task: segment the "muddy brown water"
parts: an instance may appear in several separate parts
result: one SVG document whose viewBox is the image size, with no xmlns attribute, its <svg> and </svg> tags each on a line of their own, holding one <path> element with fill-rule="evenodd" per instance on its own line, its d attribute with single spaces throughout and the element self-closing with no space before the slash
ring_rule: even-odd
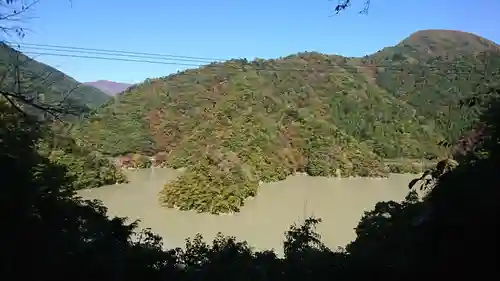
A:
<svg viewBox="0 0 500 281">
<path fill-rule="evenodd" d="M 140 227 L 149 228 L 163 237 L 166 248 L 182 247 L 186 238 L 201 233 L 206 241 L 211 241 L 218 232 L 246 241 L 257 250 L 274 249 L 281 254 L 284 232 L 294 223 L 300 223 L 305 217 L 313 215 L 322 219 L 317 229 L 326 245 L 332 248 L 344 246 L 355 238 L 354 229 L 365 211 L 372 210 L 376 202 L 390 200 L 401 201 L 408 193 L 408 183 L 416 175 L 396 174 L 384 179 L 368 178 L 330 178 L 301 175 L 291 176 L 284 181 L 262 184 L 256 197 L 248 200 L 239 213 L 228 215 L 199 214 L 195 212 L 164 208 L 158 203 L 158 194 L 164 183 L 175 178 L 180 172 L 165 168 L 154 168 L 135 171 L 127 171 L 131 183 L 107 186 L 79 191 L 79 195 L 86 199 L 99 199 L 106 205 L 110 216 L 125 216 L 132 220 L 141 219 Z"/>
</svg>

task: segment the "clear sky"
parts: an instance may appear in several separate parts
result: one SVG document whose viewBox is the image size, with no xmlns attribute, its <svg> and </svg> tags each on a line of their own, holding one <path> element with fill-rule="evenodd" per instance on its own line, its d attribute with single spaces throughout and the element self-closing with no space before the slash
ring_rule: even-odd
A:
<svg viewBox="0 0 500 281">
<path fill-rule="evenodd" d="M 283 56 L 302 51 L 316 51 L 347 56 L 360 56 L 372 53 L 386 46 L 396 44 L 413 32 L 423 29 L 452 29 L 472 32 L 500 43 L 500 0 L 373 0 L 368 16 L 355 13 L 361 9 L 363 0 L 353 0 L 353 6 L 346 12 L 334 17 L 333 9 L 338 0 L 140 0 L 42 0 L 31 14 L 35 17 L 25 23 L 31 30 L 22 42 L 67 46 L 214 58 L 269 58 Z M 184 67 L 179 66 L 63 57 L 37 56 L 37 60 L 55 67 L 82 82 L 102 79 L 131 83 L 142 82 L 145 78 L 165 76 Z"/>
</svg>

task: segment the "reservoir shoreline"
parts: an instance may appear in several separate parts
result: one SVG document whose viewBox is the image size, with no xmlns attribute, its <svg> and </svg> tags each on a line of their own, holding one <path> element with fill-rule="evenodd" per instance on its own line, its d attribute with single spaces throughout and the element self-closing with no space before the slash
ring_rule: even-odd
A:
<svg viewBox="0 0 500 281">
<path fill-rule="evenodd" d="M 218 215 L 162 207 L 157 196 L 164 184 L 176 178 L 182 171 L 166 168 L 145 169 L 125 171 L 129 179 L 130 183 L 105 186 L 98 188 L 80 190 L 76 193 L 84 199 L 99 199 L 108 209 L 108 215 L 126 217 L 132 221 L 140 218 L 139 228 L 149 228 L 164 239 L 165 248 L 184 247 L 185 238 L 193 237 L 198 233 L 202 234 L 205 241 L 210 242 L 218 232 L 228 236 L 234 236 L 238 240 L 244 240 L 257 250 L 272 249 L 281 254 L 285 231 L 294 223 L 301 223 L 306 217 L 313 216 L 323 219 L 317 229 L 324 243 L 332 249 L 345 245 L 355 238 L 354 229 L 365 211 L 372 210 L 378 201 L 401 201 L 408 193 L 408 183 L 417 176 L 413 174 L 392 174 L 387 178 L 367 178 L 355 177 L 347 178 L 315 177 L 299 174 L 293 175 L 282 181 L 262 184 L 256 196 L 245 201 L 245 204 L 238 213 Z"/>
</svg>

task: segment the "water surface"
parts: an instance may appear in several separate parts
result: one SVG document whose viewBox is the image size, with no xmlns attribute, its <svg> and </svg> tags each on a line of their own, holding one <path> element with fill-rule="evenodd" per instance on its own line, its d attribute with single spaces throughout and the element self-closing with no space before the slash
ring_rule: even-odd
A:
<svg viewBox="0 0 500 281">
<path fill-rule="evenodd" d="M 377 202 L 385 200 L 401 201 L 408 193 L 408 183 L 415 175 L 392 175 L 386 179 L 362 178 L 330 178 L 299 175 L 292 176 L 283 181 L 263 184 L 256 197 L 247 201 L 239 214 L 223 215 L 199 214 L 195 212 L 164 208 L 159 205 L 157 196 L 164 183 L 175 178 L 180 173 L 171 169 L 155 168 L 127 172 L 131 183 L 107 186 L 94 189 L 80 190 L 79 195 L 87 199 L 99 199 L 108 207 L 110 216 L 125 216 L 131 219 L 141 219 L 141 227 L 147 227 L 163 237 L 166 246 L 170 248 L 184 245 L 185 238 L 191 237 L 200 232 L 209 242 L 219 231 L 226 235 L 236 236 L 239 240 L 244 240 L 257 249 L 274 249 L 281 253 L 284 234 L 291 224 L 302 221 L 305 217 L 313 215 L 324 220 L 317 228 L 326 245 L 332 248 L 344 246 L 355 238 L 354 229 L 365 211 L 371 210 Z"/>
</svg>

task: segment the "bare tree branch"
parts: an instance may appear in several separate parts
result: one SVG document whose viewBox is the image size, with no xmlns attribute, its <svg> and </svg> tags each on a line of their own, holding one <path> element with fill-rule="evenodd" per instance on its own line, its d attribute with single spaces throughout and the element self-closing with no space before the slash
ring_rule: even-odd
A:
<svg viewBox="0 0 500 281">
<path fill-rule="evenodd" d="M 34 6 L 40 2 L 40 0 L 36 0 L 32 2 L 26 5 L 25 6 L 24 1 L 19 1 L 22 2 L 20 9 L 21 10 L 15 10 L 17 9 L 12 10 L 12 12 L 8 14 L 0 14 L 0 21 L 9 20 L 20 20 L 19 16 L 26 13 L 29 10 Z M 8 3 L 13 3 L 17 1 L 9 0 L 11 1 L 5 1 Z"/>
<path fill-rule="evenodd" d="M 38 72 L 32 71 L 28 65 L 33 62 L 33 59 L 26 57 L 16 50 L 15 53 L 7 52 L 10 58 L 3 58 L 0 64 L 0 82 L 0 95 L 10 104 L 18 110 L 23 112 L 23 114 L 32 112 L 29 107 L 36 109 L 38 114 L 43 113 L 44 119 L 49 115 L 56 119 L 61 120 L 62 115 L 81 115 L 83 107 L 79 108 L 71 104 L 70 96 L 77 89 L 79 85 L 71 89 L 66 89 L 64 93 L 60 93 L 61 89 L 56 89 L 57 83 L 66 77 L 62 74 L 56 75 L 51 71 L 42 74 Z M 24 22 L 27 18 L 27 12 L 37 5 L 42 0 L 0 0 L 0 31 L 9 36 L 14 35 L 21 38 L 25 36 L 26 29 L 18 24 Z M 52 95 L 49 97 L 53 100 L 45 101 L 46 94 L 50 95 L 51 92 L 60 92 L 55 95 L 62 97 L 58 100 L 54 100 Z M 9 46 L 3 42 L 8 49 L 16 46 Z"/>
<path fill-rule="evenodd" d="M 6 35 L 10 37 L 13 33 L 19 37 L 24 37 L 26 33 L 26 28 L 18 24 L 23 22 L 28 19 L 26 14 L 35 7 L 41 0 L 34 0 L 30 1 L 24 0 L 0 0 L 0 30 Z"/>
<path fill-rule="evenodd" d="M 338 14 L 351 6 L 352 2 L 351 0 L 338 0 L 338 4 L 336 6 L 334 10 L 336 14 Z M 371 0 L 363 0 L 364 1 L 364 5 L 363 9 L 358 12 L 362 14 L 367 14 L 369 10 Z"/>
<path fill-rule="evenodd" d="M 15 55 L 11 53 L 7 60 L 4 58 L 0 65 L 5 66 L 5 70 L 0 72 L 0 96 L 3 96 L 11 105 L 15 105 L 16 109 L 20 109 L 32 114 L 33 112 L 30 107 L 34 109 L 36 115 L 44 114 L 44 120 L 49 115 L 60 121 L 64 115 L 70 115 L 77 116 L 87 109 L 71 103 L 70 96 L 80 87 L 80 83 L 69 89 L 58 89 L 56 84 L 65 79 L 64 74 L 47 70 L 46 73 L 35 72 L 30 69 L 30 63 L 34 62 L 32 59 L 23 55 L 19 52 L 15 51 Z M 48 96 L 49 100 L 44 99 Z"/>
</svg>

